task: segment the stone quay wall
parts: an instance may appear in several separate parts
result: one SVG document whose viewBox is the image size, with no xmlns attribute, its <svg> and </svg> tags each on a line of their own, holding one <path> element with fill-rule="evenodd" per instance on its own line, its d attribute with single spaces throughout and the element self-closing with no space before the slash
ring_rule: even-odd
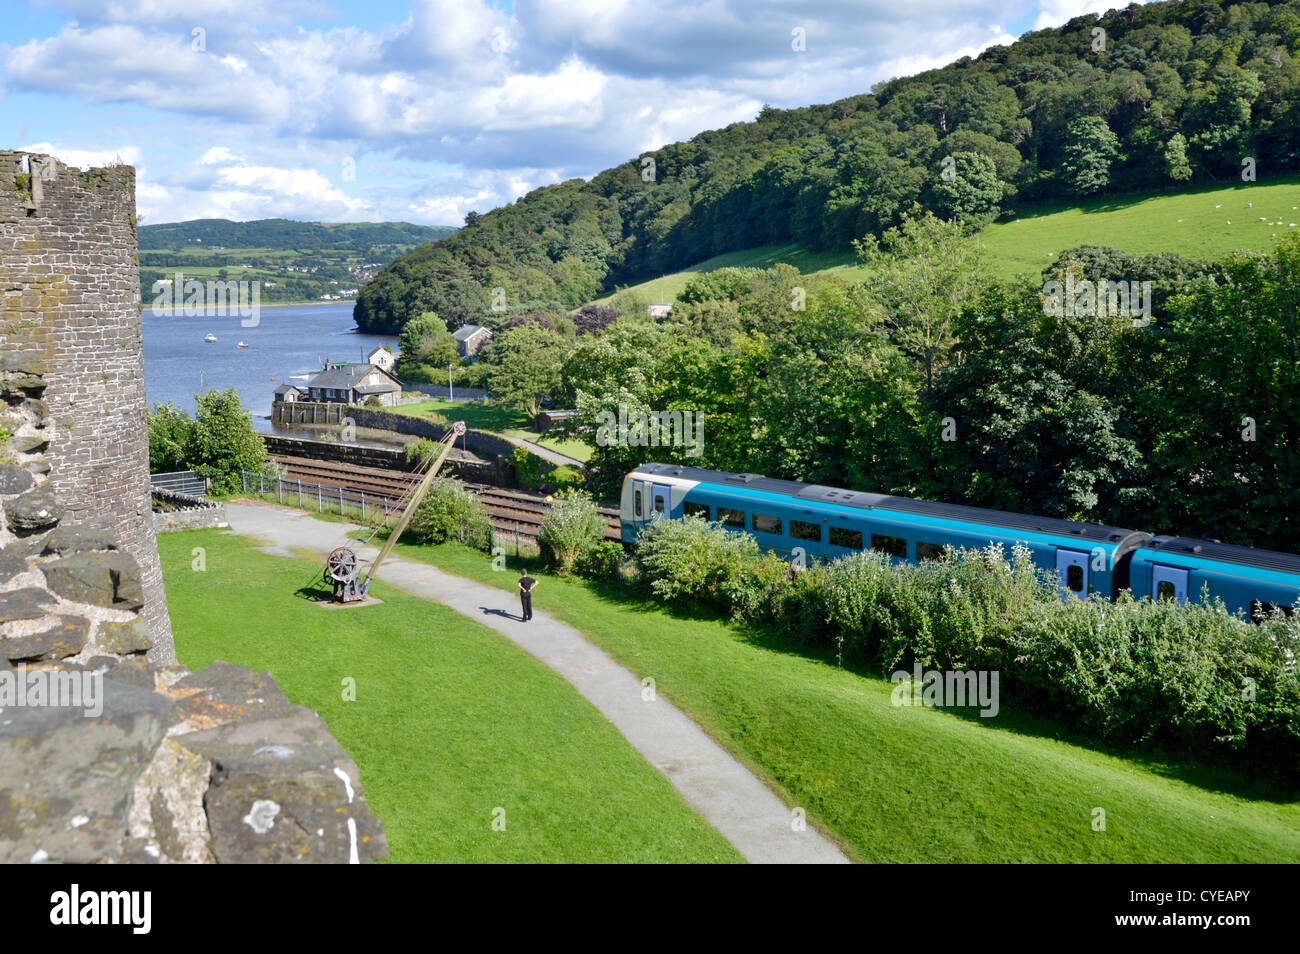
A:
<svg viewBox="0 0 1300 954">
<path fill-rule="evenodd" d="M 154 502 L 153 519 L 155 532 L 166 532 L 175 530 L 221 528 L 229 526 L 225 504 L 176 491 L 154 488 L 151 493 Z"/>
</svg>

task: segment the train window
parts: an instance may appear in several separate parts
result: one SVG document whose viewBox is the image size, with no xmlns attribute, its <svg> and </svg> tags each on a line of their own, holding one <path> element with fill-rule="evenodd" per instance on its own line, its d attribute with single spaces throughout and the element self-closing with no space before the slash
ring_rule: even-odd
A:
<svg viewBox="0 0 1300 954">
<path fill-rule="evenodd" d="M 717 521 L 724 526 L 730 526 L 743 528 L 745 524 L 745 515 L 743 511 L 733 509 L 719 506 L 717 509 Z"/>
<path fill-rule="evenodd" d="M 1251 602 L 1250 617 L 1252 622 L 1259 622 L 1278 610 L 1286 617 L 1292 617 L 1295 609 L 1292 607 L 1256 600 Z"/>
<path fill-rule="evenodd" d="M 643 514 L 642 495 L 642 491 L 638 489 L 635 492 L 635 505 L 634 512 L 636 517 L 641 517 Z"/>
<path fill-rule="evenodd" d="M 1067 588 L 1076 593 L 1081 593 L 1084 585 L 1083 580 L 1083 567 L 1077 564 L 1072 564 L 1067 568 L 1066 581 Z"/>
<path fill-rule="evenodd" d="M 916 542 L 916 556 L 918 561 L 939 561 L 944 558 L 945 546 L 921 541 Z"/>
<path fill-rule="evenodd" d="M 653 498 L 654 507 L 654 511 L 659 514 L 665 514 L 665 497 L 661 494 L 655 494 Z"/>
<path fill-rule="evenodd" d="M 770 533 L 778 535 L 782 533 L 782 522 L 781 518 L 774 516 L 755 513 L 752 516 L 752 528 L 756 531 Z"/>
<path fill-rule="evenodd" d="M 821 540 L 821 525 L 792 519 L 790 522 L 790 533 L 791 537 L 802 540 L 820 542 Z"/>
<path fill-rule="evenodd" d="M 1157 588 L 1157 601 L 1176 599 L 1176 590 L 1174 584 L 1169 581 L 1160 581 Z"/>
<path fill-rule="evenodd" d="M 829 527 L 829 541 L 832 545 L 845 548 L 858 550 L 862 549 L 863 541 L 863 535 L 860 531 L 846 529 L 838 527 Z"/>
<path fill-rule="evenodd" d="M 871 538 L 871 549 L 896 557 L 907 558 L 907 541 L 902 538 L 873 534 Z"/>
<path fill-rule="evenodd" d="M 708 505 L 688 501 L 683 503 L 683 513 L 685 517 L 700 516 L 705 520 L 709 520 L 709 509 Z"/>
</svg>

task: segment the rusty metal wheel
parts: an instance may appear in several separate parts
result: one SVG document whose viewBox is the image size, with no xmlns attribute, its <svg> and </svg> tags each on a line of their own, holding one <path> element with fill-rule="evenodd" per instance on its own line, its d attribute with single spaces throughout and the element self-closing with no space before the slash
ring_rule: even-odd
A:
<svg viewBox="0 0 1300 954">
<path fill-rule="evenodd" d="M 325 569 L 326 576 L 331 580 L 341 583 L 354 579 L 357 574 L 357 556 L 349 547 L 339 547 L 332 551 L 327 558 Z"/>
</svg>

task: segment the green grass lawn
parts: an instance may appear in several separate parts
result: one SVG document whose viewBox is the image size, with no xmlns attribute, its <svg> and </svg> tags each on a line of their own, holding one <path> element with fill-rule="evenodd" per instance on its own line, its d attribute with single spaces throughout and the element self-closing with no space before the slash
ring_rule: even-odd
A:
<svg viewBox="0 0 1300 954">
<path fill-rule="evenodd" d="M 767 245 L 723 254 L 703 261 L 685 270 L 669 274 L 630 286 L 626 290 L 648 304 L 673 302 L 694 276 L 727 267 L 746 267 L 769 268 L 778 263 L 791 264 L 805 274 L 834 274 L 848 281 L 858 281 L 865 277 L 867 271 L 858 265 L 855 252 L 814 252 L 795 243 Z M 614 294 L 595 301 L 606 305 L 614 298 Z"/>
<path fill-rule="evenodd" d="M 1066 740 L 1067 733 L 1051 722 L 1003 713 L 993 721 L 936 710 L 894 707 L 888 681 L 847 671 L 827 660 L 704 614 L 691 619 L 581 582 L 561 580 L 541 571 L 535 605 L 574 625 L 640 677 L 654 677 L 658 689 L 828 832 L 840 839 L 857 860 L 879 862 L 1300 862 L 1300 802 L 1217 770 L 1132 760 Z M 488 557 L 456 545 L 434 548 L 398 544 L 400 554 L 511 591 L 513 574 L 493 571 Z M 1095 808 L 1105 809 L 1106 831 L 1092 830 Z"/>
<path fill-rule="evenodd" d="M 249 540 L 219 530 L 161 533 L 158 540 L 179 659 L 194 670 L 218 658 L 272 673 L 292 702 L 315 709 L 359 766 L 368 801 L 385 826 L 393 862 L 734 862 L 742 859 L 625 740 L 603 716 L 558 675 L 494 631 L 451 610 L 378 584 L 372 590 L 384 605 L 330 611 L 313 605 L 301 590 L 319 585 L 319 563 L 260 554 Z M 342 701 L 343 677 L 356 679 L 356 701 Z M 506 830 L 492 830 L 493 809 L 505 808 Z M 206 570 L 192 570 L 194 547 L 204 548 Z"/>
<path fill-rule="evenodd" d="M 1038 274 L 1061 250 L 1082 245 L 1104 245 L 1139 254 L 1173 252 L 1187 258 L 1214 260 L 1240 250 L 1267 251 L 1294 228 L 1300 228 L 1300 176 L 1224 187 L 1200 187 L 1146 197 L 1125 197 L 1041 207 L 1008 222 L 994 223 L 981 233 L 981 246 L 997 275 Z"/>
<path fill-rule="evenodd" d="M 426 417 L 436 414 L 452 421 L 463 420 L 471 428 L 500 434 L 507 437 L 525 439 L 585 463 L 591 456 L 592 448 L 578 440 L 541 434 L 532 427 L 532 421 L 525 412 L 490 403 L 461 403 L 432 398 L 427 400 L 387 409 L 407 416 Z"/>
<path fill-rule="evenodd" d="M 1172 252 L 1191 259 L 1216 260 L 1239 250 L 1270 250 L 1293 226 L 1300 229 L 1300 175 L 1261 182 L 1219 186 L 1203 186 L 1146 196 L 1041 204 L 1023 210 L 1014 220 L 996 223 L 983 230 L 979 240 L 986 260 L 996 277 L 1035 276 L 1061 251 L 1083 245 L 1108 246 L 1139 254 Z M 714 256 L 687 269 L 627 287 L 626 291 L 647 303 L 672 303 L 693 276 L 725 267 L 769 267 L 783 261 L 810 275 L 833 274 L 849 282 L 862 281 L 868 275 L 851 251 L 812 252 L 797 244 L 774 244 Z M 608 304 L 613 294 L 596 301 Z"/>
</svg>

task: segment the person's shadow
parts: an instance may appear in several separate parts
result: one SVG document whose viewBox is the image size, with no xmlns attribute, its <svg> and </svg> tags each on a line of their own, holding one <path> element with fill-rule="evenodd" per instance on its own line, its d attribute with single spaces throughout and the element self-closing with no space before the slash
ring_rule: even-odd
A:
<svg viewBox="0 0 1300 954">
<path fill-rule="evenodd" d="M 515 621 L 524 621 L 522 614 L 517 616 L 498 608 L 490 608 L 481 606 L 480 609 L 485 615 L 497 615 Z"/>
</svg>

